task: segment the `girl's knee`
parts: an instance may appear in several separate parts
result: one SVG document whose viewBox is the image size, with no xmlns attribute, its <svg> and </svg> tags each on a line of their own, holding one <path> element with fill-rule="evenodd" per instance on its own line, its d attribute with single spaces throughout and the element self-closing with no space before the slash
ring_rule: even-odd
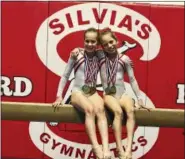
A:
<svg viewBox="0 0 185 159">
<path fill-rule="evenodd" d="M 92 106 L 89 107 L 84 110 L 86 115 L 94 115 L 95 113 L 95 112 Z"/>
<path fill-rule="evenodd" d="M 114 110 L 114 116 L 117 118 L 122 118 L 123 117 L 123 113 L 122 109 L 116 109 L 118 110 Z"/>
<path fill-rule="evenodd" d="M 105 109 L 102 105 L 102 107 L 99 107 L 95 109 L 95 112 L 97 116 L 100 116 L 105 115 Z"/>
<path fill-rule="evenodd" d="M 103 113 L 105 111 L 105 107 L 102 105 L 98 107 L 97 110 L 98 113 Z"/>
<path fill-rule="evenodd" d="M 132 117 L 133 119 L 135 115 L 134 111 L 134 107 L 129 107 L 124 111 L 126 111 L 127 117 L 131 119 Z"/>
</svg>

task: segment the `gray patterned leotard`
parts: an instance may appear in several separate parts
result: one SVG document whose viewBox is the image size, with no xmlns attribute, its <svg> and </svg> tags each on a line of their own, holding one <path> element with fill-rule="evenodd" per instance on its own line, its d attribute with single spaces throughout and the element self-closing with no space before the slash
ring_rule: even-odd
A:
<svg viewBox="0 0 185 159">
<path fill-rule="evenodd" d="M 57 97 L 62 96 L 63 91 L 66 84 L 73 69 L 74 69 L 74 76 L 75 74 L 74 84 L 72 90 L 72 92 L 79 91 L 83 92 L 82 91 L 82 87 L 84 86 L 85 82 L 85 76 L 84 71 L 85 67 L 85 63 L 84 50 L 83 50 L 81 51 L 80 51 L 77 57 L 77 59 L 76 59 L 71 56 L 70 57 L 68 61 L 67 65 L 63 74 L 61 77 L 60 81 L 58 86 Z M 98 63 L 98 59 L 95 55 L 95 57 L 97 60 Z"/>
<path fill-rule="evenodd" d="M 114 96 L 118 98 L 119 98 L 124 94 L 126 94 L 126 90 L 124 82 L 124 73 L 127 73 L 128 75 L 131 86 L 138 100 L 139 99 L 141 98 L 140 90 L 137 82 L 135 78 L 133 70 L 133 66 L 132 62 L 128 56 L 122 54 L 118 54 L 119 58 L 117 71 L 116 76 L 116 80 L 115 84 L 116 88 L 116 94 L 112 95 Z M 101 76 L 104 91 L 107 86 L 106 67 L 107 67 L 105 63 L 105 53 L 104 55 L 103 51 L 98 51 L 97 54 L 98 58 L 100 59 L 101 73 L 102 78 Z"/>
</svg>

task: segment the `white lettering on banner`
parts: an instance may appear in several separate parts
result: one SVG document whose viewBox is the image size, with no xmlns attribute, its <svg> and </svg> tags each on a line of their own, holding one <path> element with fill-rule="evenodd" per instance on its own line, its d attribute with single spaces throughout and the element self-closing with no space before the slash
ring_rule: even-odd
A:
<svg viewBox="0 0 185 159">
<path fill-rule="evenodd" d="M 40 141 L 44 144 L 49 144 L 50 141 L 51 148 L 50 146 L 51 151 L 59 151 L 60 154 L 64 154 L 66 156 L 72 156 L 73 153 L 76 159 L 77 158 L 85 158 L 86 155 L 88 159 L 93 156 L 94 159 L 95 157 L 93 153 L 92 155 L 92 151 L 89 151 L 88 155 L 86 149 L 81 149 L 74 147 L 72 146 L 74 145 L 67 145 L 63 143 L 60 141 L 55 140 L 55 138 L 51 138 L 53 137 L 49 134 L 44 132 L 41 134 L 40 135 Z M 142 147 L 146 145 L 147 145 L 148 141 L 143 137 L 145 136 L 139 136 L 134 142 L 133 140 L 133 144 L 132 151 L 134 152 L 138 150 L 139 146 Z M 114 158 L 116 155 L 115 150 L 117 149 L 115 148 L 113 149 L 109 149 L 113 152 Z M 125 149 L 127 148 L 123 146 L 124 150 Z"/>
<path fill-rule="evenodd" d="M 7 96 L 24 97 L 30 95 L 30 94 L 32 91 L 32 84 L 31 80 L 25 77 L 13 77 L 13 81 L 12 82 L 10 78 L 5 76 L 1 76 L 1 96 Z M 14 88 L 13 88 L 9 85 L 14 85 Z"/>
<path fill-rule="evenodd" d="M 139 13 L 131 9 L 121 6 L 109 3 L 102 3 L 99 11 L 98 12 L 99 3 L 86 3 L 84 4 L 80 4 L 65 8 L 55 13 L 46 19 L 41 25 L 37 33 L 36 38 L 36 47 L 37 53 L 40 59 L 46 67 L 56 74 L 60 76 L 63 72 L 65 68 L 66 63 L 59 57 L 57 50 L 57 46 L 60 41 L 66 36 L 72 33 L 79 31 L 84 30 L 91 27 L 102 29 L 109 26 L 112 30 L 112 31 L 120 33 L 132 38 L 138 42 L 141 46 L 143 50 L 143 54 L 140 59 L 144 61 L 148 61 L 152 60 L 158 56 L 161 44 L 161 39 L 158 31 L 151 21 Z M 155 43 L 152 42 L 155 41 Z"/>
<path fill-rule="evenodd" d="M 178 91 L 177 96 L 177 103 L 180 104 L 184 104 L 185 102 L 185 84 L 178 84 L 177 87 Z"/>
</svg>

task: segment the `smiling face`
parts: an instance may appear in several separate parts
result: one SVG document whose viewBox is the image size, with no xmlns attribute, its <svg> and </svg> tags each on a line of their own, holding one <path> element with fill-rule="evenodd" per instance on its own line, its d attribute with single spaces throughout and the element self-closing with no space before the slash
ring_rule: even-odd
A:
<svg viewBox="0 0 185 159">
<path fill-rule="evenodd" d="M 113 33 L 111 32 L 107 32 L 100 35 L 100 40 L 103 50 L 109 54 L 116 54 L 117 52 L 117 40 Z"/>
<path fill-rule="evenodd" d="M 97 48 L 98 40 L 98 33 L 94 31 L 87 31 L 84 36 L 84 46 L 85 50 L 89 53 L 95 52 L 96 48 Z"/>
</svg>

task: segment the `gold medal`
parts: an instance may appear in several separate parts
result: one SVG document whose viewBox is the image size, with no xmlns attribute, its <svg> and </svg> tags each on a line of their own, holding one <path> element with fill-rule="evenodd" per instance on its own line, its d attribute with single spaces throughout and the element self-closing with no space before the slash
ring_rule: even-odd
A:
<svg viewBox="0 0 185 159">
<path fill-rule="evenodd" d="M 115 94 L 116 92 L 116 87 L 113 85 L 110 89 L 111 94 Z"/>
<path fill-rule="evenodd" d="M 91 89 L 90 93 L 93 94 L 96 92 L 96 87 L 91 87 Z"/>
<path fill-rule="evenodd" d="M 118 67 L 119 56 L 118 54 L 112 63 L 110 59 L 106 57 L 106 67 L 107 65 L 106 69 L 107 83 L 109 87 L 106 88 L 105 93 L 111 95 L 116 93 L 116 88 L 114 84 L 115 84 L 116 80 L 116 75 Z M 111 85 L 113 86 L 110 86 Z"/>
<path fill-rule="evenodd" d="M 83 86 L 82 87 L 82 91 L 86 94 L 90 93 L 91 90 L 89 86 L 85 85 Z"/>
<path fill-rule="evenodd" d="M 109 95 L 110 93 L 110 87 L 107 87 L 105 90 L 106 95 Z"/>
</svg>

